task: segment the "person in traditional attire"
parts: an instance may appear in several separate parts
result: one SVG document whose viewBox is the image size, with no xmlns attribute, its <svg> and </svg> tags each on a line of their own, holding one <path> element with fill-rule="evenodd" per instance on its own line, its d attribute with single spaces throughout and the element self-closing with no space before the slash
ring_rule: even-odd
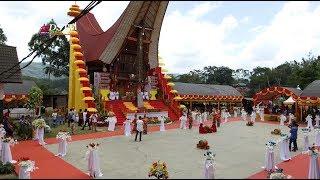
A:
<svg viewBox="0 0 320 180">
<path fill-rule="evenodd" d="M 132 119 L 133 126 L 132 133 L 134 133 L 138 130 L 136 129 L 137 127 L 137 123 L 136 123 L 138 119 L 137 116 L 137 114 L 135 114 L 133 120 Z"/>
<path fill-rule="evenodd" d="M 145 100 L 149 100 L 149 93 L 150 92 L 146 91 L 144 93 L 144 98 Z"/>
<path fill-rule="evenodd" d="M 201 134 L 205 134 L 206 132 L 204 126 L 203 128 L 203 123 L 200 123 L 199 128 L 199 133 Z"/>
<path fill-rule="evenodd" d="M 207 112 L 205 111 L 203 111 L 201 115 L 202 118 L 202 122 L 206 122 L 207 120 Z"/>
<path fill-rule="evenodd" d="M 180 129 L 187 129 L 186 126 L 187 118 L 184 114 L 180 117 L 179 121 L 180 119 Z"/>
<path fill-rule="evenodd" d="M 261 109 L 259 111 L 260 120 L 263 121 L 264 121 L 264 108 L 262 106 Z"/>
<path fill-rule="evenodd" d="M 163 131 L 161 132 L 165 131 L 165 125 L 164 121 L 165 123 L 165 118 L 162 116 L 159 117 L 160 123 L 160 131 Z"/>
<path fill-rule="evenodd" d="M 197 120 L 197 125 L 203 122 L 202 121 L 201 111 L 198 111 L 196 116 Z"/>
<path fill-rule="evenodd" d="M 131 136 L 131 120 L 127 118 L 124 123 L 125 129 L 124 127 L 124 132 L 125 136 Z"/>
<path fill-rule="evenodd" d="M 237 117 L 238 115 L 237 108 L 234 108 L 234 117 Z"/>
<path fill-rule="evenodd" d="M 286 116 L 283 114 L 281 114 L 280 117 L 280 126 L 284 126 L 284 124 L 286 120 Z"/>
<path fill-rule="evenodd" d="M 144 123 L 141 116 L 139 116 L 139 118 L 136 122 L 137 126 L 136 131 L 135 141 L 137 141 L 138 133 L 140 137 L 139 141 L 140 140 L 141 141 L 143 129 L 144 129 L 143 126 Z"/>
<path fill-rule="evenodd" d="M 312 129 L 313 129 L 312 118 L 313 117 L 309 114 L 306 118 L 307 126 L 307 128 Z"/>
<path fill-rule="evenodd" d="M 113 91 L 111 91 L 109 95 L 109 99 L 111 100 L 115 100 L 115 92 Z"/>
<path fill-rule="evenodd" d="M 214 119 L 211 127 L 212 132 L 217 132 L 216 121 Z"/>
<path fill-rule="evenodd" d="M 109 115 L 110 117 L 107 118 L 107 120 L 109 123 L 108 127 L 108 131 L 114 131 L 115 130 L 115 126 L 117 122 L 117 118 L 116 118 L 114 113 L 112 112 L 110 112 Z"/>
<path fill-rule="evenodd" d="M 315 126 L 318 127 L 319 127 L 319 125 L 320 117 L 318 113 L 315 117 L 315 122 L 316 122 Z"/>
<path fill-rule="evenodd" d="M 241 113 L 242 120 L 245 121 L 247 120 L 247 112 L 243 109 L 245 108 L 242 108 Z"/>
<path fill-rule="evenodd" d="M 196 110 L 193 110 L 191 113 L 191 117 L 193 122 L 196 123 L 196 119 L 197 121 L 196 116 Z"/>
<path fill-rule="evenodd" d="M 189 129 L 192 129 L 193 121 L 192 117 L 189 116 L 191 115 L 187 116 L 187 118 L 189 125 L 188 123 L 189 127 L 188 125 Z"/>
<path fill-rule="evenodd" d="M 82 126 L 84 121 L 83 120 L 83 113 L 81 108 L 79 111 L 79 116 L 78 114 L 79 117 L 78 126 L 82 127 L 80 126 Z"/>
<path fill-rule="evenodd" d="M 215 119 L 217 122 L 217 126 L 219 129 L 221 122 L 221 114 L 220 110 L 216 110 L 215 115 Z"/>
<path fill-rule="evenodd" d="M 148 118 L 145 113 L 143 120 L 144 124 L 143 125 L 144 131 L 143 129 L 143 134 L 147 134 L 148 130 Z"/>
<path fill-rule="evenodd" d="M 255 123 L 256 117 L 256 112 L 254 111 L 252 111 L 251 116 L 251 122 Z"/>
<path fill-rule="evenodd" d="M 115 95 L 115 100 L 119 100 L 119 92 L 117 90 L 114 95 Z"/>
<path fill-rule="evenodd" d="M 93 131 L 97 132 L 95 131 L 97 131 L 96 127 L 97 127 L 98 116 L 96 112 L 93 112 L 91 116 L 90 115 L 90 120 L 92 124 L 93 128 Z"/>
</svg>

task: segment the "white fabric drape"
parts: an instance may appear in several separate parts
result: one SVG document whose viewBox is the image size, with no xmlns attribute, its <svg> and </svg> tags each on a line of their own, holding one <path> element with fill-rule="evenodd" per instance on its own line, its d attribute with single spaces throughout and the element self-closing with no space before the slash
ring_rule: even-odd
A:
<svg viewBox="0 0 320 180">
<path fill-rule="evenodd" d="M 210 160 L 206 159 L 204 165 L 204 179 L 215 179 L 214 173 L 215 167 L 214 169 L 214 165 L 212 161 L 213 160 Z"/>
<path fill-rule="evenodd" d="M 320 146 L 320 131 L 316 131 L 315 140 L 315 144 L 316 146 Z"/>
<path fill-rule="evenodd" d="M 270 171 L 274 169 L 274 154 L 273 150 L 271 150 L 267 148 L 266 154 L 265 157 L 265 169 L 268 171 Z"/>
<path fill-rule="evenodd" d="M 289 139 L 282 139 L 280 142 L 280 156 L 281 160 L 286 161 L 290 159 L 291 159 L 291 157 L 289 149 Z"/>
<path fill-rule="evenodd" d="M 45 145 L 46 143 L 44 141 L 44 128 L 42 127 L 43 128 L 39 128 L 38 131 L 38 137 L 39 139 L 38 140 L 40 145 Z"/>
<path fill-rule="evenodd" d="M 8 162 L 13 162 L 12 157 L 10 145 L 10 143 L 4 142 L 2 144 L 1 159 L 1 160 L 3 163 L 4 164 Z"/>
<path fill-rule="evenodd" d="M 308 151 L 309 149 L 309 135 L 304 135 L 304 151 Z"/>
<path fill-rule="evenodd" d="M 317 154 L 313 154 L 313 152 L 310 156 L 309 170 L 308 175 L 308 179 L 320 179 L 320 168 L 319 170 L 320 166 L 319 168 L 318 156 Z"/>
<path fill-rule="evenodd" d="M 65 156 L 67 152 L 67 140 L 65 139 L 59 139 L 58 148 L 58 155 Z"/>
<path fill-rule="evenodd" d="M 99 177 L 103 176 L 103 175 L 100 168 L 100 161 L 98 153 L 98 150 L 94 149 L 95 150 L 89 150 L 89 152 L 87 152 L 88 156 L 88 167 L 89 175 L 92 177 Z"/>
<path fill-rule="evenodd" d="M 19 179 L 30 179 L 30 171 L 28 171 L 28 167 L 26 166 L 20 166 L 19 175 Z"/>
<path fill-rule="evenodd" d="M 37 134 L 39 134 L 38 129 L 37 127 L 35 130 L 34 137 L 35 135 L 34 140 L 38 140 L 39 139 L 39 135 Z"/>
</svg>

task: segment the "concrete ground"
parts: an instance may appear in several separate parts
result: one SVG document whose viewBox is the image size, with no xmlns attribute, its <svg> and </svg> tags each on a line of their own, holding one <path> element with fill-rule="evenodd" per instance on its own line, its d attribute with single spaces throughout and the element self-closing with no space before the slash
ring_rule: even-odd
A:
<svg viewBox="0 0 320 180">
<path fill-rule="evenodd" d="M 104 174 L 103 178 L 112 178 L 116 179 L 125 178 L 148 178 L 148 174 L 149 168 L 154 161 L 166 161 L 169 172 L 169 178 L 182 178 L 186 179 L 197 178 L 203 178 L 204 155 L 205 151 L 195 148 L 198 141 L 202 139 L 208 140 L 210 147 L 216 154 L 216 178 L 246 178 L 259 171 L 264 164 L 265 148 L 265 143 L 270 139 L 277 140 L 280 136 L 271 135 L 271 131 L 280 126 L 263 123 L 257 123 L 252 127 L 248 127 L 244 121 L 237 121 L 224 124 L 219 128 L 217 133 L 211 134 L 200 135 L 197 127 L 190 130 L 185 130 L 175 129 L 164 132 L 154 132 L 143 136 L 142 142 L 134 142 L 134 136 L 129 137 L 121 136 L 70 142 L 68 146 L 68 153 L 64 160 L 76 167 L 82 171 L 87 173 L 87 162 L 84 158 L 87 150 L 85 146 L 91 142 L 100 142 L 100 161 L 102 173 Z M 303 145 L 301 130 L 299 130 L 298 143 L 299 152 L 291 153 L 291 156 L 301 152 Z M 48 150 L 56 154 L 58 146 L 58 144 L 45 146 Z M 275 157 L 276 163 L 281 162 L 279 155 L 279 145 L 275 150 Z M 289 128 L 283 127 L 284 132 L 288 132 Z M 313 134 L 310 139 L 310 142 L 314 142 Z M 57 166 L 57 174 L 59 168 Z"/>
</svg>

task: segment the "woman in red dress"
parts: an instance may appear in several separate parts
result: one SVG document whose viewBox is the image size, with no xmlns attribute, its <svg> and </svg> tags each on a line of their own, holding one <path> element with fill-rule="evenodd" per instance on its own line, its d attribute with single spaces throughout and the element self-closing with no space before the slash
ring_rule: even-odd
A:
<svg viewBox="0 0 320 180">
<path fill-rule="evenodd" d="M 203 128 L 203 123 L 200 123 L 199 128 L 199 133 L 201 134 L 205 134 L 206 133 L 204 127 Z"/>
<path fill-rule="evenodd" d="M 213 120 L 213 123 L 211 127 L 212 132 L 217 132 L 216 122 L 217 121 Z"/>
</svg>

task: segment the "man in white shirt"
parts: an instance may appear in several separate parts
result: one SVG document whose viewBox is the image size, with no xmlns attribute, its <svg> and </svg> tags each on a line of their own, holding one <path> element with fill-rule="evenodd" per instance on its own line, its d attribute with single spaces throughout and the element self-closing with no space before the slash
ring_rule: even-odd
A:
<svg viewBox="0 0 320 180">
<path fill-rule="evenodd" d="M 144 121 L 143 123 L 142 118 L 140 115 L 139 118 L 136 123 L 137 123 L 137 129 L 135 139 L 135 141 L 137 141 L 138 133 L 140 137 L 140 142 L 141 140 L 141 138 L 143 130 L 143 125 Z"/>
</svg>

